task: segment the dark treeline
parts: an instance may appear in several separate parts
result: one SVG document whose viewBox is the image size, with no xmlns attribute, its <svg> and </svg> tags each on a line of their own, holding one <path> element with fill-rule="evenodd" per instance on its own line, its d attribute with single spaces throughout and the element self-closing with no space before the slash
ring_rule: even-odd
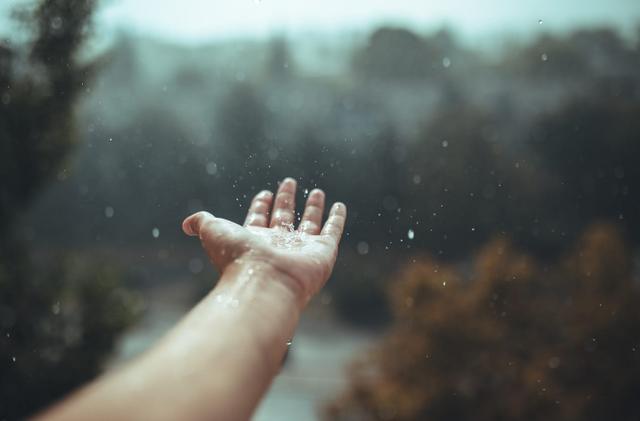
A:
<svg viewBox="0 0 640 421">
<path fill-rule="evenodd" d="M 136 299 L 123 286 L 125 282 L 115 263 L 53 251 L 45 263 L 38 258 L 39 242 L 25 234 L 24 228 L 29 208 L 61 169 L 79 140 L 75 128 L 74 107 L 96 69 L 96 62 L 81 62 L 77 57 L 86 38 L 96 4 L 91 0 L 67 1 L 43 0 L 19 11 L 27 38 L 22 42 L 0 42 L 0 388 L 0 420 L 24 419 L 98 374 L 120 335 L 135 319 L 139 309 Z"/>
<path fill-rule="evenodd" d="M 296 42 L 279 38 L 267 44 L 220 45 L 192 50 L 122 36 L 109 53 L 107 63 L 81 109 L 81 127 L 86 141 L 73 162 L 59 172 L 56 182 L 32 215 L 33 236 L 47 243 L 74 245 L 143 246 L 153 240 L 178 245 L 184 240 L 178 224 L 187 213 L 205 208 L 232 220 L 241 220 L 251 195 L 265 187 L 276 189 L 276 181 L 287 175 L 298 177 L 302 189 L 326 187 L 331 199 L 347 201 L 350 211 L 343 261 L 335 276 L 357 280 L 334 287 L 353 299 L 362 291 L 355 284 L 377 285 L 394 266 L 394 257 L 409 249 L 426 251 L 445 260 L 460 260 L 497 233 L 507 235 L 515 244 L 541 257 L 555 257 L 594 219 L 616 220 L 636 245 L 640 238 L 637 158 L 640 108 L 640 60 L 638 40 L 626 40 L 611 29 L 585 29 L 563 36 L 545 34 L 525 45 L 509 47 L 498 59 L 489 59 L 484 52 L 465 49 L 448 30 L 423 37 L 402 28 L 380 28 L 361 44 L 354 44 L 343 71 L 313 74 L 296 57 Z"/>
<path fill-rule="evenodd" d="M 251 195 L 288 174 L 300 178 L 302 188 L 327 187 L 333 198 L 349 201 L 351 215 L 347 245 L 367 242 L 370 250 L 420 248 L 445 257 L 462 257 L 497 231 L 507 233 L 520 244 L 542 253 L 558 250 L 592 218 L 621 219 L 634 239 L 639 235 L 634 194 L 639 177 L 634 163 L 638 120 L 638 48 L 609 30 L 582 30 L 565 37 L 543 36 L 530 44 L 507 52 L 501 61 L 488 61 L 478 52 L 464 50 L 447 31 L 424 38 L 402 29 L 384 28 L 374 32 L 364 46 L 354 46 L 352 65 L 345 74 L 315 78 L 298 72 L 287 42 L 279 39 L 264 47 L 264 68 L 252 78 L 237 70 L 243 81 L 218 85 L 196 66 L 178 69 L 169 82 L 158 81 L 154 96 L 145 84 L 146 73 L 133 39 L 123 38 L 113 49 L 109 63 L 84 108 L 82 123 L 86 143 L 74 162 L 60 172 L 56 188 L 35 221 L 36 235 L 58 241 L 61 229 L 70 243 L 147 241 L 153 227 L 159 227 L 162 238 L 174 241 L 180 234 L 176 220 L 194 209 L 209 208 L 222 216 L 239 220 Z M 87 220 L 93 229 L 80 226 L 70 232 L 68 220 Z M 416 233 L 412 241 L 406 241 L 409 229 Z M 190 125 L 200 114 L 208 117 Z"/>
</svg>

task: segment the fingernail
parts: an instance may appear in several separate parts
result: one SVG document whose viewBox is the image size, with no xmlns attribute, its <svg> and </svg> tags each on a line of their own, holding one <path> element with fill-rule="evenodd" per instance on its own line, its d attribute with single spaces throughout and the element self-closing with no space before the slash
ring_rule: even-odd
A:
<svg viewBox="0 0 640 421">
<path fill-rule="evenodd" d="M 189 236 L 193 236 L 195 235 L 191 226 L 191 219 L 192 217 L 190 216 L 184 220 L 182 224 L 182 228 L 184 233 Z"/>
</svg>

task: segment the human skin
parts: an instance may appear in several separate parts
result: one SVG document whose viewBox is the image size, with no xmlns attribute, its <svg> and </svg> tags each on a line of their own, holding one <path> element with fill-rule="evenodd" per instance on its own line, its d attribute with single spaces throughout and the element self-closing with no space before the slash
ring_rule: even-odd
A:
<svg viewBox="0 0 640 421">
<path fill-rule="evenodd" d="M 296 181 L 288 177 L 280 185 L 275 198 L 271 192 L 263 191 L 253 199 L 243 227 L 203 211 L 192 215 L 182 223 L 185 234 L 199 237 L 204 249 L 222 276 L 216 287 L 198 304 L 162 339 L 148 352 L 116 372 L 98 379 L 39 416 L 41 420 L 133 419 L 174 420 L 248 420 L 280 368 L 288 343 L 292 337 L 301 312 L 313 295 L 323 287 L 333 268 L 346 217 L 346 206 L 340 202 L 332 205 L 327 221 L 322 225 L 325 195 L 320 189 L 310 191 L 300 225 L 294 230 Z"/>
</svg>

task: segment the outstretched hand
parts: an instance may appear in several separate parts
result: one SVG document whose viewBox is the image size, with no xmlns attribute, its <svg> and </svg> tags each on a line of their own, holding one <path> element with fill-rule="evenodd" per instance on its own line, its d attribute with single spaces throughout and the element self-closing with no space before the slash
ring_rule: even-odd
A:
<svg viewBox="0 0 640 421">
<path fill-rule="evenodd" d="M 253 199 L 243 226 L 221 218 L 217 218 L 207 212 L 199 212 L 187 218 L 183 223 L 183 229 L 186 234 L 199 237 L 206 252 L 219 271 L 223 273 L 230 265 L 237 264 L 242 265 L 251 273 L 253 267 L 266 265 L 290 279 L 289 285 L 305 302 L 322 287 L 328 278 L 333 268 L 346 217 L 346 206 L 341 203 L 335 203 L 330 210 L 327 221 L 322 226 L 322 220 L 325 203 L 325 195 L 322 190 L 314 189 L 309 194 L 299 226 L 295 227 L 295 204 L 296 180 L 287 177 L 280 185 L 274 199 L 273 192 L 263 191 L 256 195 Z"/>
</svg>

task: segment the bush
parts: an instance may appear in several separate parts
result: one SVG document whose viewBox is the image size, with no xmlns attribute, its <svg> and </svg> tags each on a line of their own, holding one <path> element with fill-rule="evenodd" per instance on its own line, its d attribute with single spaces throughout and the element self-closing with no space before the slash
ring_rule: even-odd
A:
<svg viewBox="0 0 640 421">
<path fill-rule="evenodd" d="M 505 239 L 495 239 L 477 255 L 471 275 L 466 276 L 451 266 L 443 266 L 428 258 L 422 258 L 406 267 L 390 291 L 395 323 L 388 336 L 373 353 L 353 364 L 349 390 L 328 407 L 326 413 L 331 419 L 348 420 L 499 419 L 637 419 L 640 412 L 633 398 L 640 392 L 640 351 L 636 332 L 640 331 L 640 295 L 632 275 L 631 259 L 619 232 L 610 225 L 595 225 L 585 233 L 573 252 L 555 265 L 545 265 L 515 251 Z"/>
</svg>

